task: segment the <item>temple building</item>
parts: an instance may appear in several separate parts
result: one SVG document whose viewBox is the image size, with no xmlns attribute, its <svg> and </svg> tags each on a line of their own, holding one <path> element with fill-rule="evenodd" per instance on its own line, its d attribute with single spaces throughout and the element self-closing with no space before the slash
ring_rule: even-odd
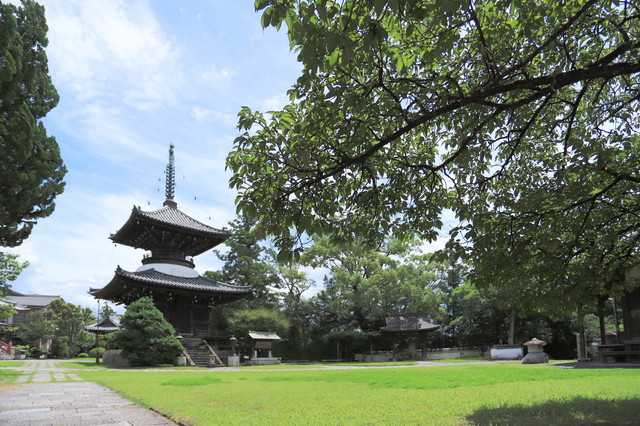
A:
<svg viewBox="0 0 640 426">
<path fill-rule="evenodd" d="M 201 276 L 195 269 L 193 257 L 201 254 L 224 242 L 231 235 L 228 231 L 214 228 L 192 218 L 179 210 L 174 199 L 175 184 L 174 152 L 171 144 L 169 152 L 169 162 L 166 168 L 166 199 L 161 209 L 154 211 L 144 211 L 139 207 L 134 206 L 129 219 L 110 239 L 116 243 L 146 250 L 141 266 L 134 271 L 127 271 L 118 266 L 112 279 L 106 286 L 98 289 L 91 288 L 89 293 L 96 298 L 127 305 L 144 296 L 150 296 L 156 306 L 173 326 L 178 334 L 185 338 L 212 339 L 221 337 L 219 332 L 210 329 L 210 311 L 213 306 L 247 297 L 252 294 L 252 288 L 223 283 Z"/>
</svg>

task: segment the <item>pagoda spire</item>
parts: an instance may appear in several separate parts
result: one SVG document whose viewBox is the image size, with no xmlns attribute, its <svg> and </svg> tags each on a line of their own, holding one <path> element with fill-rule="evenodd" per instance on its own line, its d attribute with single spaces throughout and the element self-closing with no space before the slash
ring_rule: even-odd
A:
<svg viewBox="0 0 640 426">
<path fill-rule="evenodd" d="M 169 161 L 166 167 L 166 184 L 165 193 L 166 199 L 163 205 L 173 208 L 177 208 L 177 204 L 174 200 L 175 186 L 175 177 L 174 154 L 174 145 L 170 143 L 169 156 Z"/>
</svg>

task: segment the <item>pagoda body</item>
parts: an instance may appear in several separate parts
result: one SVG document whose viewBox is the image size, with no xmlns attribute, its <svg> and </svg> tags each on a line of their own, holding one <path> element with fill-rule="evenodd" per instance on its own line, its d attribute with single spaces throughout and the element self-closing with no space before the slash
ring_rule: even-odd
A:
<svg viewBox="0 0 640 426">
<path fill-rule="evenodd" d="M 217 229 L 197 221 L 179 210 L 174 200 L 175 176 L 172 144 L 167 169 L 166 200 L 161 209 L 154 211 L 144 211 L 134 206 L 129 219 L 110 239 L 116 243 L 147 250 L 148 254 L 143 257 L 142 264 L 135 272 L 126 271 L 118 266 L 112 279 L 104 288 L 90 290 L 90 294 L 97 298 L 127 305 L 144 296 L 150 296 L 157 307 L 180 335 L 205 338 L 215 337 L 218 333 L 210 329 L 210 312 L 212 306 L 251 296 L 251 287 L 229 285 L 201 276 L 194 268 L 193 257 L 213 248 L 232 236 L 228 231 Z"/>
</svg>

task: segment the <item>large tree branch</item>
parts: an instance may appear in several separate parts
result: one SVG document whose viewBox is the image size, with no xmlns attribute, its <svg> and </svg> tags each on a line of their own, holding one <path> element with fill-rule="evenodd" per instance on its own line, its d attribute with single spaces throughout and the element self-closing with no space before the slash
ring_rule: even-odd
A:
<svg viewBox="0 0 640 426">
<path fill-rule="evenodd" d="M 473 104 L 484 104 L 490 97 L 524 91 L 534 91 L 533 95 L 503 107 L 513 108 L 519 106 L 522 101 L 533 101 L 552 91 L 583 81 L 603 78 L 610 79 L 621 75 L 634 74 L 640 72 L 640 62 L 622 62 L 611 64 L 583 68 L 556 74 L 526 79 L 485 87 L 469 93 L 463 97 L 455 97 L 447 104 L 418 115 L 414 118 L 407 121 L 406 125 L 379 139 L 378 143 L 374 144 L 358 156 L 346 158 L 338 164 L 325 170 L 311 179 L 302 182 L 296 187 L 287 192 L 292 193 L 314 185 L 328 178 L 336 175 L 355 164 L 364 162 L 389 144 L 399 139 L 404 135 L 435 118 Z"/>
</svg>

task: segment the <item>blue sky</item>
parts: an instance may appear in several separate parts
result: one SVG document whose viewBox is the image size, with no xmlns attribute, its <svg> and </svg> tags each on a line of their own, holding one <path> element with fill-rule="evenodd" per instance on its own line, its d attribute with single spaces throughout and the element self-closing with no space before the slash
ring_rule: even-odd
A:
<svg viewBox="0 0 640 426">
<path fill-rule="evenodd" d="M 19 247 L 8 251 L 18 254 L 31 264 L 12 286 L 19 293 L 61 295 L 66 301 L 95 309 L 98 302 L 87 293 L 90 287 L 102 287 L 110 281 L 118 265 L 127 270 L 136 270 L 145 251 L 115 245 L 107 238 L 125 223 L 134 204 L 150 211 L 161 208 L 164 200 L 164 173 L 170 142 L 176 146 L 176 200 L 182 212 L 219 229 L 235 218 L 234 192 L 227 187 L 230 174 L 225 171 L 225 159 L 237 135 L 236 116 L 243 105 L 262 112 L 277 109 L 286 103 L 286 92 L 298 77 L 301 67 L 289 47 L 286 32 L 260 28 L 260 13 L 254 12 L 253 1 L 213 0 L 40 0 L 46 9 L 49 45 L 47 52 L 52 79 L 60 95 L 60 104 L 46 116 L 45 125 L 49 133 L 57 138 L 68 171 L 65 192 L 56 199 L 56 210 L 51 217 L 39 221 L 30 238 Z M 221 264 L 213 253 L 207 252 L 194 259 L 198 272 L 219 269 Z M 309 271 L 311 279 L 321 280 L 324 271 Z"/>
<path fill-rule="evenodd" d="M 176 145 L 176 200 L 180 209 L 195 218 L 216 227 L 226 226 L 235 216 L 234 193 L 228 187 L 229 173 L 224 170 L 225 158 L 237 134 L 236 115 L 243 105 L 263 111 L 279 108 L 286 102 L 286 92 L 297 78 L 300 67 L 289 48 L 286 32 L 260 28 L 260 14 L 255 12 L 252 1 L 222 0 L 156 0 L 42 0 L 49 27 L 47 52 L 52 79 L 60 95 L 60 104 L 46 116 L 45 125 L 49 133 L 57 138 L 68 171 L 65 192 L 56 199 L 56 209 L 52 216 L 39 221 L 29 239 L 20 247 L 10 250 L 32 264 L 12 285 L 17 292 L 62 295 L 66 301 L 94 308 L 97 303 L 87 292 L 90 287 L 102 287 L 111 279 L 117 264 L 130 271 L 138 268 L 144 251 L 115 245 L 107 238 L 126 221 L 134 204 L 149 210 L 161 209 L 164 198 L 164 173 L 170 142 Z M 209 251 L 195 259 L 197 271 L 219 268 L 220 264 L 215 255 Z"/>
</svg>

